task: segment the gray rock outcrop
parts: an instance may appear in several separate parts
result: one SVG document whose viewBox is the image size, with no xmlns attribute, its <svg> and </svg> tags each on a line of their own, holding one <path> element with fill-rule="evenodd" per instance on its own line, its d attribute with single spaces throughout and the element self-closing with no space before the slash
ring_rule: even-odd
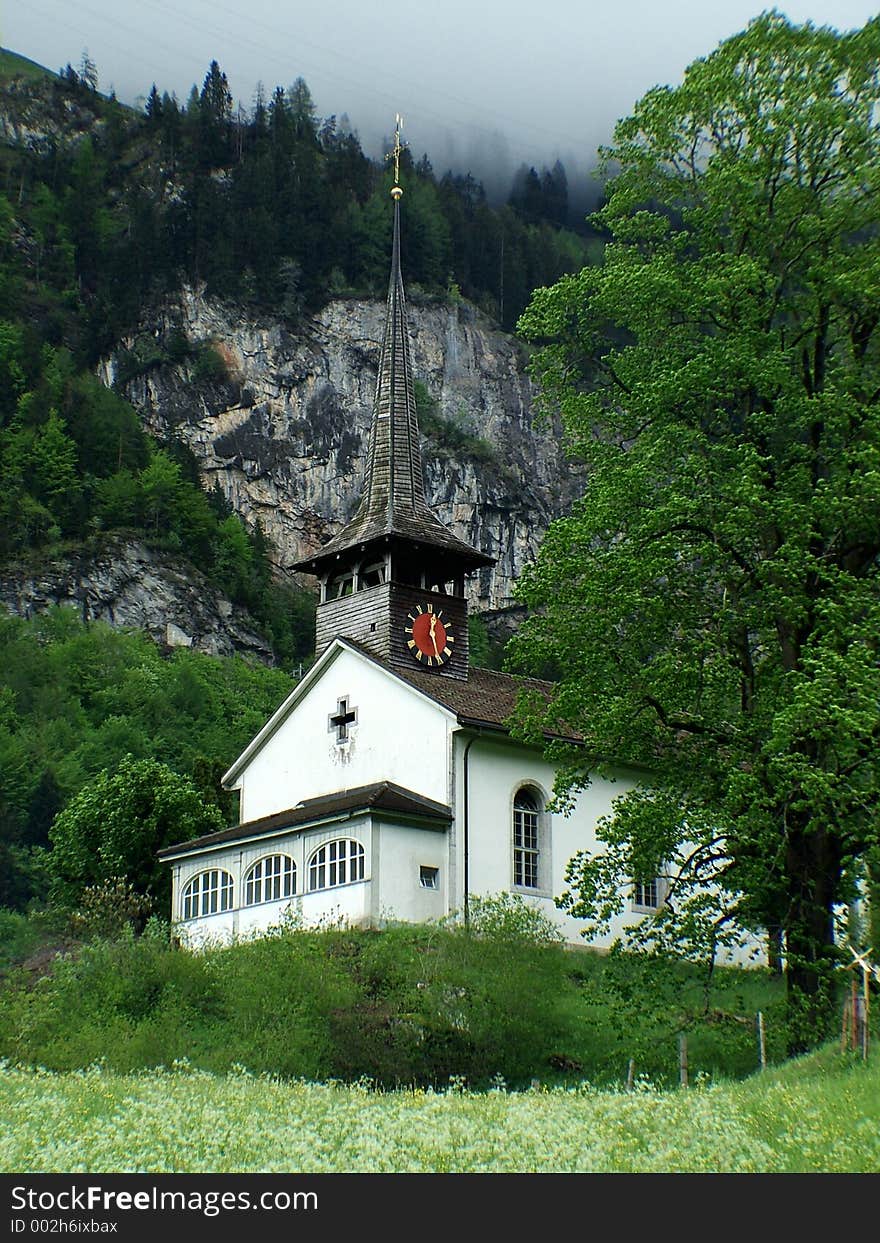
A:
<svg viewBox="0 0 880 1243">
<path fill-rule="evenodd" d="M 171 647 L 184 646 L 215 655 L 246 655 L 272 664 L 271 646 L 255 631 L 249 615 L 213 588 L 195 567 L 165 552 L 155 552 L 139 541 L 118 539 L 107 540 L 98 548 L 43 562 L 37 570 L 24 566 L 7 566 L 0 569 L 0 605 L 21 616 L 29 617 L 56 605 L 73 606 L 84 621 L 100 620 L 112 625 L 146 630 L 158 643 Z"/>
<path fill-rule="evenodd" d="M 140 413 L 148 430 L 161 438 L 178 436 L 194 451 L 207 487 L 215 482 L 247 523 L 259 521 L 275 549 L 280 573 L 317 548 L 351 518 L 361 493 L 385 303 L 336 299 L 293 332 L 279 320 L 259 319 L 186 289 L 158 320 L 144 326 L 140 337 L 151 336 L 159 347 L 168 334 L 183 332 L 192 347 L 209 343 L 224 361 L 217 378 L 200 380 L 195 360 L 157 364 L 117 385 Z M 568 506 L 575 484 L 554 430 L 534 427 L 531 387 L 521 346 L 467 303 L 416 305 L 408 306 L 416 374 L 438 405 L 440 417 L 422 434 L 428 502 L 457 535 L 499 559 L 494 569 L 482 571 L 471 585 L 472 604 L 483 611 L 508 607 L 516 578 L 535 553 L 547 525 Z M 100 373 L 108 386 L 122 379 L 121 350 L 105 360 Z"/>
</svg>

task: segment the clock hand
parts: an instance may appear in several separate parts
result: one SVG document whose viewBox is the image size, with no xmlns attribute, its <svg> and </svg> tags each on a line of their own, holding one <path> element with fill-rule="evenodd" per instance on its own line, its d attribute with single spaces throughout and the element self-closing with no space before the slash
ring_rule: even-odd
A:
<svg viewBox="0 0 880 1243">
<path fill-rule="evenodd" d="M 436 628 L 436 616 L 432 613 L 430 617 L 430 632 L 429 636 L 433 644 L 435 655 L 439 656 L 439 650 L 437 644 L 435 632 Z"/>
</svg>

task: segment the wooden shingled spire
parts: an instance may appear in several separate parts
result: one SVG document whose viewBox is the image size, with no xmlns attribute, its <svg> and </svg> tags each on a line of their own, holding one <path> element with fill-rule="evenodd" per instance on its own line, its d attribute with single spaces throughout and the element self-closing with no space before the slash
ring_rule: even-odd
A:
<svg viewBox="0 0 880 1243">
<path fill-rule="evenodd" d="M 392 252 L 385 327 L 374 401 L 370 446 L 364 490 L 358 510 L 349 524 L 317 552 L 297 563 L 293 568 L 317 574 L 351 548 L 400 542 L 438 552 L 459 562 L 465 571 L 492 564 L 495 560 L 455 536 L 429 509 L 425 496 L 413 376 L 413 369 L 400 256 L 400 202 L 403 192 L 397 180 L 400 152 L 400 120 L 398 116 L 394 151 L 395 183 L 390 192 L 394 201 Z"/>
</svg>

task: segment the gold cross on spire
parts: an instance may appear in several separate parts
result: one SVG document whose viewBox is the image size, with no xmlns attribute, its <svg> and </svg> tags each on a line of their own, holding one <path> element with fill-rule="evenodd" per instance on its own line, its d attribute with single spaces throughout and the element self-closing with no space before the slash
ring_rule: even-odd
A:
<svg viewBox="0 0 880 1243">
<path fill-rule="evenodd" d="M 394 146 L 385 159 L 394 159 L 394 184 L 391 190 L 392 197 L 396 200 L 402 196 L 403 191 L 399 184 L 400 162 L 400 155 L 406 144 L 401 144 L 400 133 L 403 126 L 403 117 L 396 113 Z"/>
</svg>

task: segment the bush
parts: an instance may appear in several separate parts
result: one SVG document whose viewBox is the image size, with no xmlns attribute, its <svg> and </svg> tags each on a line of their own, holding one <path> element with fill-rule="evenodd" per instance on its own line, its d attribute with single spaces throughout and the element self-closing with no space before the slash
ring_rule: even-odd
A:
<svg viewBox="0 0 880 1243">
<path fill-rule="evenodd" d="M 554 922 L 539 909 L 530 905 L 518 894 L 500 893 L 487 897 L 471 896 L 469 903 L 469 925 L 472 933 L 482 937 L 516 944 L 539 945 L 561 944 L 563 940 L 562 933 Z"/>
<path fill-rule="evenodd" d="M 341 930 L 292 931 L 195 955 L 175 948 L 152 924 L 150 935 L 96 941 L 55 962 L 51 974 L 32 989 L 21 979 L 7 986 L 0 1026 L 0 1055 L 57 1069 L 71 1069 L 101 1058 L 118 1071 L 170 1063 L 183 1057 L 204 1069 L 224 1071 L 237 1062 L 253 1071 L 312 1078 L 372 1078 L 381 1083 L 446 1083 L 451 1075 L 486 1084 L 497 1073 L 511 1080 L 528 1077 L 555 1049 L 560 1033 L 559 998 L 565 987 L 564 956 L 520 935 L 476 935 L 459 928 L 392 928 L 382 934 Z"/>
<path fill-rule="evenodd" d="M 415 381 L 415 394 L 419 429 L 433 445 L 438 455 L 465 458 L 483 466 L 500 464 L 497 451 L 492 443 L 468 430 L 463 421 L 445 416 L 440 410 L 439 403 L 431 396 L 422 382 Z"/>
<path fill-rule="evenodd" d="M 217 993 L 205 960 L 171 947 L 166 928 L 156 923 L 149 926 L 149 934 L 136 939 L 130 933 L 115 941 L 97 940 L 70 953 L 56 957 L 50 973 L 32 985 L 22 974 L 8 982 L 0 1011 L 0 1046 L 11 1058 L 59 1069 L 76 1069 L 101 1060 L 120 1072 L 163 1064 L 185 1057 L 204 1024 L 218 1013 Z"/>
<path fill-rule="evenodd" d="M 203 384 L 222 383 L 229 378 L 228 367 L 225 359 L 216 346 L 211 342 L 201 342 L 193 349 L 193 379 L 196 384 Z"/>
<path fill-rule="evenodd" d="M 100 883 L 87 886 L 81 894 L 78 908 L 72 913 L 71 924 L 76 933 L 87 936 L 111 937 L 121 935 L 129 928 L 140 931 L 152 909 L 152 902 L 143 895 L 138 893 L 124 877 L 114 876 Z"/>
<path fill-rule="evenodd" d="M 253 1072 L 321 1080 L 369 1078 L 381 1086 L 447 1086 L 450 1080 L 484 1088 L 500 1077 L 513 1087 L 586 1077 L 595 1082 L 622 1081 L 631 1056 L 638 1075 L 673 1084 L 677 1078 L 677 1034 L 688 1033 L 691 1074 L 742 1075 L 756 1070 L 753 1011 L 764 1009 L 771 1061 L 784 1055 L 781 988 L 760 971 L 715 972 L 711 1008 L 701 980 L 691 966 L 659 958 L 571 951 L 549 941 L 540 918 L 514 898 L 475 901 L 471 926 L 392 926 L 381 932 L 334 928 L 310 930 L 280 929 L 272 936 L 193 954 L 175 947 L 156 920 L 139 939 L 129 932 L 115 941 L 97 940 L 55 960 L 49 973 L 33 984 L 21 973 L 8 979 L 0 994 L 0 1057 L 57 1070 L 77 1069 L 99 1060 L 121 1073 L 186 1060 L 196 1067 L 222 1074 L 238 1064 Z"/>
<path fill-rule="evenodd" d="M 209 1069 L 225 1071 L 235 1062 L 251 1070 L 320 1080 L 339 1075 L 339 1062 L 333 1047 L 335 1015 L 357 1008 L 360 997 L 358 984 L 328 951 L 324 934 L 292 931 L 212 951 L 205 957 L 222 1006 L 223 1018 L 213 1043 L 191 1060 Z"/>
<path fill-rule="evenodd" d="M 42 941 L 42 932 L 36 923 L 20 912 L 0 908 L 0 971 L 4 971 L 24 960 Z"/>
</svg>

